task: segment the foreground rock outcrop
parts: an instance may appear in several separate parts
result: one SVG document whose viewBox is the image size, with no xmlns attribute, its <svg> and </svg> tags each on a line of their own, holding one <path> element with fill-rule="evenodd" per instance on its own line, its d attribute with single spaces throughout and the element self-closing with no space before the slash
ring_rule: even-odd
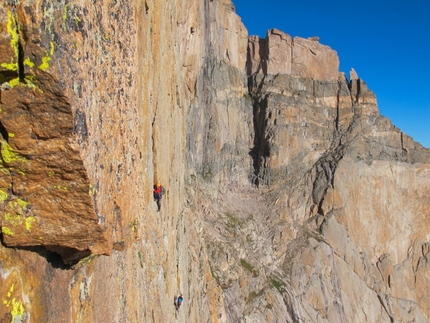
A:
<svg viewBox="0 0 430 323">
<path fill-rule="evenodd" d="M 276 29 L 268 31 L 267 38 L 249 37 L 230 0 L 199 1 L 81 2 L 9 2 L 0 6 L 1 160 L 0 189 L 2 245 L 0 249 L 0 321 L 9 322 L 376 322 L 426 322 L 430 321 L 429 267 L 430 153 L 379 114 L 375 96 L 353 70 L 348 80 L 339 70 L 339 60 L 335 51 L 313 39 L 294 38 Z M 161 182 L 167 189 L 160 213 L 152 199 L 152 183 Z M 185 302 L 177 312 L 172 299 L 182 292 Z"/>
</svg>

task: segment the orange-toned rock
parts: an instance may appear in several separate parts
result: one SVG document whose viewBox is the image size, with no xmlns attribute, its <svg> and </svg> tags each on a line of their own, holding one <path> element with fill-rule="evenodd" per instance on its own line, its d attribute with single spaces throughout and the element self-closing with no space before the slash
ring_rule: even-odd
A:
<svg viewBox="0 0 430 323">
<path fill-rule="evenodd" d="M 339 70 L 336 52 L 318 42 L 317 37 L 307 39 L 293 38 L 278 30 L 271 30 L 264 41 L 254 37 L 248 42 L 245 29 L 229 0 L 109 1 L 48 2 L 30 0 L 0 4 L 1 149 L 0 188 L 1 221 L 0 272 L 0 322 L 239 322 L 358 322 L 429 321 L 428 294 L 429 152 L 399 130 L 378 113 L 375 96 L 355 74 L 349 82 Z M 152 194 L 153 182 L 160 182 L 166 189 L 159 213 Z M 185 300 L 178 312 L 172 301 L 181 293 Z"/>
<path fill-rule="evenodd" d="M 298 37 L 293 38 L 287 34 L 277 29 L 268 30 L 265 40 L 255 36 L 249 37 L 248 50 L 247 72 L 250 76 L 255 73 L 261 73 L 267 75 L 274 75 L 281 74 L 312 78 L 316 80 L 335 81 L 339 78 L 339 60 L 336 52 L 327 46 L 320 44 L 317 39 L 306 39 Z"/>
<path fill-rule="evenodd" d="M 2 133 L 1 147 L 2 157 L 2 183 L 3 204 L 1 222 L 4 243 L 9 246 L 36 246 L 41 245 L 62 255 L 64 261 L 76 261 L 92 253 L 111 253 L 104 231 L 94 210 L 93 198 L 90 193 L 91 187 L 81 156 L 77 138 L 73 131 L 73 119 L 70 104 L 54 80 L 40 72 L 38 76 L 38 86 L 35 90 L 21 83 L 2 93 L 1 129 Z"/>
</svg>

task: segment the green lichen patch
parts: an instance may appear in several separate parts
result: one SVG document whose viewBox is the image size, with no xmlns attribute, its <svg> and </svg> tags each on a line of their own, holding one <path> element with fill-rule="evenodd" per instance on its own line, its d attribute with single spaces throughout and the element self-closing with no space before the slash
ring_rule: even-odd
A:
<svg viewBox="0 0 430 323">
<path fill-rule="evenodd" d="M 37 89 L 41 92 L 39 93 L 45 93 L 35 84 L 36 80 L 35 76 L 31 75 L 26 75 L 23 80 L 19 80 L 21 79 L 18 77 L 15 78 L 8 81 L 10 88 L 13 88 L 17 86 L 22 86 L 33 89 Z"/>
<path fill-rule="evenodd" d="M 14 52 L 14 57 L 10 57 L 10 62 L 5 62 L 0 64 L 0 66 L 10 71 L 17 71 L 19 75 L 23 71 L 19 71 L 20 67 L 18 63 L 19 57 L 19 26 L 18 21 L 16 17 L 11 11 L 8 11 L 7 31 L 10 37 L 10 45 Z M 8 81 L 9 87 L 13 88 L 18 85 L 23 85 L 32 88 L 37 88 L 34 82 L 34 76 L 25 76 L 24 79 L 17 77 L 12 79 Z M 24 66 L 27 66 L 33 68 L 35 64 L 28 57 L 22 62 Z M 54 50 L 54 46 L 51 41 L 51 48 L 50 52 L 52 57 Z M 47 59 L 42 58 L 42 67 L 45 66 L 44 64 Z M 48 57 L 50 55 L 47 53 Z"/>
<path fill-rule="evenodd" d="M 1 230 L 2 234 L 10 236 L 14 235 L 14 232 L 9 229 L 8 227 L 2 226 Z"/>
<path fill-rule="evenodd" d="M 23 222 L 22 216 L 20 214 L 16 214 L 6 213 L 4 216 L 4 220 L 10 224 L 14 226 L 20 226 Z"/>
<path fill-rule="evenodd" d="M 38 67 L 40 70 L 45 71 L 50 67 L 49 62 L 51 61 L 51 57 L 54 53 L 54 51 L 55 47 L 53 42 L 50 42 L 50 51 L 45 51 L 45 55 L 46 56 L 42 57 L 42 62 Z"/>
<path fill-rule="evenodd" d="M 15 203 L 20 206 L 22 210 L 26 210 L 29 204 L 28 202 L 19 198 L 18 198 Z"/>
<path fill-rule="evenodd" d="M 225 215 L 227 219 L 227 223 L 226 224 L 227 228 L 231 233 L 236 234 L 237 234 L 237 232 L 244 224 L 244 220 L 232 214 L 233 213 L 226 212 Z"/>
<path fill-rule="evenodd" d="M 12 48 L 14 52 L 14 57 L 11 57 L 10 62 L 11 63 L 4 63 L 0 64 L 0 66 L 7 69 L 8 70 L 13 71 L 17 71 L 18 69 L 18 61 L 19 47 L 18 49 L 19 42 L 18 23 L 16 18 L 11 11 L 8 11 L 8 19 L 6 28 L 11 40 L 10 41 L 10 45 Z"/>
<path fill-rule="evenodd" d="M 9 63 L 4 63 L 0 64 L 0 66 L 10 71 L 17 71 L 18 69 L 18 63 L 16 62 L 14 62 L 14 58 L 11 58 L 11 62 Z"/>
<path fill-rule="evenodd" d="M 4 164 L 0 162 L 0 172 L 4 174 L 5 175 L 9 175 L 10 173 L 9 169 L 4 167 L 3 165 Z"/>
<path fill-rule="evenodd" d="M 94 254 L 90 254 L 90 255 L 84 258 L 83 258 L 77 263 L 71 266 L 71 268 L 75 270 L 76 269 L 80 268 L 87 265 L 88 264 L 93 260 L 97 258 L 99 255 Z M 68 264 L 67 262 L 66 264 Z M 71 265 L 70 263 L 69 265 Z"/>
<path fill-rule="evenodd" d="M 24 157 L 23 157 L 13 150 L 11 146 L 4 140 L 0 140 L 1 148 L 1 156 L 4 162 L 8 163 L 8 164 L 12 163 L 17 162 L 24 164 L 28 162 L 28 160 Z"/>
<path fill-rule="evenodd" d="M 240 263 L 242 266 L 243 267 L 251 273 L 253 277 L 258 277 L 259 274 L 257 270 L 249 263 L 245 260 L 244 259 L 240 259 Z"/>
<path fill-rule="evenodd" d="M 131 230 L 134 232 L 136 232 L 138 228 L 138 219 L 133 220 L 135 221 L 130 222 Z"/>
<path fill-rule="evenodd" d="M 254 271 L 254 267 L 245 260 L 243 259 L 241 259 L 240 262 L 241 265 L 250 272 L 253 273 Z"/>
<path fill-rule="evenodd" d="M 33 221 L 35 221 L 34 217 L 26 217 L 24 214 L 28 212 L 29 204 L 28 202 L 19 198 L 8 202 L 6 207 L 9 211 L 2 215 L 3 220 L 2 222 L 10 227 L 22 228 L 23 230 L 24 224 L 27 231 L 30 231 L 31 227 Z"/>
<path fill-rule="evenodd" d="M 20 82 L 19 77 L 17 77 L 13 79 L 8 82 L 11 88 L 13 88 L 18 85 L 20 84 Z"/>
<path fill-rule="evenodd" d="M 7 31 L 11 38 L 10 44 L 13 49 L 14 49 L 15 55 L 17 58 L 18 56 L 18 47 L 19 39 L 18 28 L 18 24 L 16 18 L 12 13 L 11 11 L 8 11 Z"/>
<path fill-rule="evenodd" d="M 4 174 L 8 174 L 13 171 L 21 175 L 25 175 L 25 167 L 28 162 L 26 158 L 21 155 L 13 150 L 11 146 L 4 140 L 0 140 L 1 149 L 0 150 L 1 154 L 1 158 L 3 161 L 3 165 L 0 164 L 0 171 Z"/>
<path fill-rule="evenodd" d="M 25 81 L 24 85 L 27 87 L 34 89 L 38 89 L 42 94 L 44 92 L 35 84 L 36 80 L 35 76 L 29 75 L 27 77 L 26 75 L 24 79 Z"/>
<path fill-rule="evenodd" d="M 24 307 L 21 301 L 17 301 L 14 297 L 12 300 L 12 312 L 11 310 L 12 318 L 12 322 L 21 322 L 21 320 L 24 314 Z"/>
<path fill-rule="evenodd" d="M 65 4 L 63 11 L 63 17 L 62 15 L 63 21 L 63 25 L 65 30 L 66 24 L 67 23 L 65 23 L 67 19 L 68 13 L 69 4 Z"/>
<path fill-rule="evenodd" d="M 91 197 L 95 195 L 96 191 L 96 187 L 91 184 L 89 186 L 89 196 L 91 196 Z"/>
<path fill-rule="evenodd" d="M 0 201 L 7 201 L 9 196 L 8 197 L 8 192 L 7 194 L 6 189 L 0 189 Z"/>
<path fill-rule="evenodd" d="M 24 65 L 29 66 L 31 68 L 33 68 L 35 64 L 29 59 L 31 58 L 26 58 L 24 61 Z"/>
<path fill-rule="evenodd" d="M 281 290 L 285 285 L 281 279 L 275 276 L 271 276 L 269 279 L 270 282 L 272 286 L 276 288 L 278 291 L 282 291 Z"/>
<path fill-rule="evenodd" d="M 51 57 L 50 57 L 48 52 L 45 53 L 47 54 L 43 57 L 42 58 L 42 64 L 39 65 L 38 68 L 43 71 L 46 71 L 49 67 L 49 61 L 51 61 Z"/>
<path fill-rule="evenodd" d="M 35 218 L 31 216 L 29 218 L 28 216 L 25 220 L 26 230 L 29 231 L 31 230 L 32 226 L 32 224 L 35 220 Z"/>
<path fill-rule="evenodd" d="M 63 27 L 65 31 L 68 27 L 75 30 L 79 29 L 82 25 L 82 19 L 79 15 L 79 12 L 77 7 L 76 7 L 72 4 L 67 4 L 64 6 L 62 18 L 63 20 Z"/>
<path fill-rule="evenodd" d="M 22 301 L 18 300 L 14 297 L 12 297 L 14 290 L 14 284 L 12 284 L 12 285 L 8 293 L 7 292 L 7 296 L 3 301 L 3 305 L 8 309 L 10 309 L 11 321 L 12 323 L 19 322 L 23 322 L 23 318 L 25 321 L 25 309 L 23 305 Z"/>
<path fill-rule="evenodd" d="M 143 259 L 141 254 L 139 250 L 138 255 L 139 259 L 141 268 L 145 267 L 144 266 L 143 263 Z"/>
</svg>

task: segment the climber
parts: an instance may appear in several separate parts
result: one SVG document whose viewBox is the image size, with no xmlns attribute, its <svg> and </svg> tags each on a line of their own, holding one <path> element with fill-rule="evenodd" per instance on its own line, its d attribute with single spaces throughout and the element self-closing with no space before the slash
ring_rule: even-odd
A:
<svg viewBox="0 0 430 323">
<path fill-rule="evenodd" d="M 154 197 L 154 198 L 156 202 L 158 207 L 158 211 L 160 211 L 161 207 L 161 199 L 165 192 L 165 188 L 158 183 L 154 185 L 154 191 L 153 189 Z"/>
<path fill-rule="evenodd" d="M 181 293 L 177 299 L 176 309 L 179 310 L 180 307 L 182 303 L 183 299 L 182 295 Z"/>
</svg>

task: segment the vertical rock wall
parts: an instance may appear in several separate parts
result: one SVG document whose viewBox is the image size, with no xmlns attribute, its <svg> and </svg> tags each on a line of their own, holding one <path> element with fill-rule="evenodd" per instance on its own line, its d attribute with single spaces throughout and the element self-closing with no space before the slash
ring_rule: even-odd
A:
<svg viewBox="0 0 430 323">
<path fill-rule="evenodd" d="M 390 121 L 379 114 L 375 96 L 353 72 L 350 82 L 337 71 L 338 61 L 335 52 L 313 40 L 294 38 L 272 29 L 265 40 L 250 37 L 248 70 L 251 74 L 248 82 L 254 108 L 255 139 L 252 153 L 255 169 L 254 182 L 260 186 L 259 193 L 234 191 L 229 194 L 240 194 L 233 203 L 223 196 L 215 216 L 207 212 L 212 222 L 215 218 L 219 225 L 218 230 L 207 228 L 212 240 L 230 242 L 222 247 L 212 246 L 214 272 L 224 289 L 223 294 L 231 306 L 226 305 L 229 321 L 243 320 L 249 322 L 374 322 L 429 321 L 428 294 L 421 286 L 428 286 L 429 277 L 428 256 L 428 229 L 430 184 L 428 178 L 430 153 L 392 125 Z M 249 208 L 252 196 L 260 202 Z M 292 64 L 286 67 L 284 59 Z"/>
<path fill-rule="evenodd" d="M 301 320 L 320 322 L 428 321 L 428 267 L 429 153 L 378 113 L 375 96 L 357 76 L 348 81 L 339 73 L 337 53 L 313 39 L 292 38 L 278 30 L 270 30 L 266 39 L 249 38 L 230 0 L 190 1 L 32 1 L 0 4 L 1 161 L 0 191 L 2 244 L 0 248 L 0 321 L 10 322 L 296 322 Z M 160 181 L 167 190 L 159 213 L 152 197 L 152 184 Z M 172 300 L 180 292 L 185 300 L 180 311 L 175 311 Z"/>
<path fill-rule="evenodd" d="M 236 143 L 249 140 L 249 128 L 241 123 L 245 107 L 246 76 L 243 71 L 246 57 L 247 33 L 230 1 L 198 1 L 183 3 L 179 1 L 93 2 L 88 1 L 66 2 L 28 1 L 24 3 L 12 1 L 1 5 L 1 60 L 2 208 L 1 218 L 2 238 L 0 273 L 0 294 L 5 305 L 0 312 L 0 318 L 5 321 L 80 322 L 173 321 L 176 316 L 202 322 L 216 320 L 219 306 L 215 301 L 219 288 L 213 282 L 202 238 L 200 218 L 184 208 L 186 184 L 201 173 L 210 177 L 240 164 L 246 152 L 239 154 L 232 148 Z M 152 184 L 159 181 L 168 189 L 158 213 L 152 198 Z M 187 308 L 176 314 L 172 299 L 181 291 L 184 295 Z M 224 137 L 219 139 L 211 132 L 212 127 L 222 128 L 229 117 L 231 121 Z M 216 149 L 208 154 L 217 160 L 207 157 L 206 144 Z M 217 113 L 217 107 L 224 109 L 210 122 L 208 116 Z M 227 162 L 220 154 L 228 156 Z"/>
</svg>

